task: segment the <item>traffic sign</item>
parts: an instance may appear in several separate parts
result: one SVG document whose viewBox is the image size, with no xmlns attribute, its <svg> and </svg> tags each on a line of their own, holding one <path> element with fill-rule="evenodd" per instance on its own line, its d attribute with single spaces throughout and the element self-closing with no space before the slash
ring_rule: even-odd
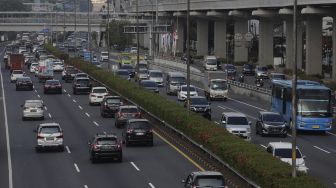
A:
<svg viewBox="0 0 336 188">
<path fill-rule="evenodd" d="M 84 51 L 83 54 L 84 52 L 83 57 L 84 55 L 84 61 L 86 61 L 90 62 L 91 60 L 91 53 L 88 51 Z"/>
<path fill-rule="evenodd" d="M 237 40 L 242 40 L 243 39 L 243 35 L 241 33 L 237 33 L 234 35 L 234 39 Z"/>
<path fill-rule="evenodd" d="M 245 40 L 247 41 L 251 41 L 253 38 L 253 34 L 249 32 L 245 34 Z"/>
</svg>

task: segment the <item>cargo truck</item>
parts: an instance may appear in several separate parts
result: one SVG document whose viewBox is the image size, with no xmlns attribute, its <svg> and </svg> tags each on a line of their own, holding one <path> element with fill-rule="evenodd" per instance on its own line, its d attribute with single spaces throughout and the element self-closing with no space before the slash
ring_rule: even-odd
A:
<svg viewBox="0 0 336 188">
<path fill-rule="evenodd" d="M 205 73 L 203 85 L 204 87 L 204 93 L 208 100 L 213 100 L 218 99 L 223 100 L 227 100 L 228 96 L 228 86 L 226 78 L 226 74 L 224 72 L 212 71 L 206 71 Z"/>
<path fill-rule="evenodd" d="M 24 56 L 21 54 L 9 54 L 8 60 L 6 64 L 6 68 L 10 70 L 11 73 L 14 70 L 23 70 L 24 62 Z"/>
</svg>

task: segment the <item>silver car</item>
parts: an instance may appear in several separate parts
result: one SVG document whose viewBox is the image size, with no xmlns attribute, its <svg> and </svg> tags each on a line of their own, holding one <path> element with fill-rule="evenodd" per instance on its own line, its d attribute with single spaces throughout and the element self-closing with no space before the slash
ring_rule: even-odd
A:
<svg viewBox="0 0 336 188">
<path fill-rule="evenodd" d="M 44 118 L 44 108 L 43 110 L 44 105 L 42 100 L 26 100 L 24 104 L 25 105 L 21 105 L 23 108 L 22 120 L 31 119 L 35 119 L 37 118 L 43 120 Z"/>
<path fill-rule="evenodd" d="M 36 148 L 35 148 L 37 152 L 41 150 L 41 149 L 52 148 L 56 148 L 60 150 L 58 151 L 64 151 L 63 136 L 63 131 L 59 124 L 57 123 L 43 123 L 45 124 L 40 124 L 34 132 L 37 134 L 36 137 L 37 139 Z"/>
<path fill-rule="evenodd" d="M 233 134 L 246 139 L 249 140 L 251 139 L 251 122 L 248 121 L 246 116 L 244 114 L 237 112 L 224 112 L 222 115 L 221 121 L 221 125 L 229 132 Z"/>
<path fill-rule="evenodd" d="M 164 85 L 163 81 L 164 82 L 163 74 L 161 70 L 149 70 L 149 80 L 151 80 L 157 83 L 159 87 L 160 86 L 163 87 Z"/>
</svg>

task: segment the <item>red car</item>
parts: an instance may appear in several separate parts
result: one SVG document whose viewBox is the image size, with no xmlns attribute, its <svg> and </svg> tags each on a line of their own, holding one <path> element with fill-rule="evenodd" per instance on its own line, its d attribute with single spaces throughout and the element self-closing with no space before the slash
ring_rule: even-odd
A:
<svg viewBox="0 0 336 188">
<path fill-rule="evenodd" d="M 62 93 L 62 86 L 59 80 L 47 80 L 44 85 L 44 94 L 51 93 L 63 94 Z"/>
</svg>

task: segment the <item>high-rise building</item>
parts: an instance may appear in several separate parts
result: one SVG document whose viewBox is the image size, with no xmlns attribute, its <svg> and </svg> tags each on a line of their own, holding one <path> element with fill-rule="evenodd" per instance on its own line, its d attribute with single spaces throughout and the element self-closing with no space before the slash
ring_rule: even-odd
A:
<svg viewBox="0 0 336 188">
<path fill-rule="evenodd" d="M 100 11 L 105 4 L 106 4 L 106 0 L 91 0 L 92 2 L 93 8 L 92 6 L 92 11 Z"/>
</svg>

